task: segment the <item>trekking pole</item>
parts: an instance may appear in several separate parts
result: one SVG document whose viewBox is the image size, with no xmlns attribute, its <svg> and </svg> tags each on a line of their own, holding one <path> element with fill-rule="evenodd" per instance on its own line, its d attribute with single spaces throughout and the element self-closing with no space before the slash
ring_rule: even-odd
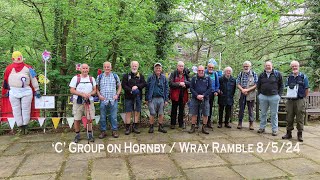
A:
<svg viewBox="0 0 320 180">
<path fill-rule="evenodd" d="M 134 96 L 133 107 L 133 123 L 131 128 L 133 128 L 130 130 L 134 131 L 133 130 L 134 127 L 133 127 L 135 123 L 136 107 L 136 96 Z"/>
<path fill-rule="evenodd" d="M 200 126 L 202 113 L 202 107 L 204 103 L 203 104 L 204 99 L 202 100 L 201 100 L 198 111 L 199 112 L 198 116 L 199 114 L 199 119 L 197 133 L 199 135 Z"/>
<path fill-rule="evenodd" d="M 85 102 L 85 108 L 87 113 L 85 113 L 89 115 L 89 119 L 87 123 L 87 134 L 88 144 L 90 143 L 89 128 L 89 124 L 91 124 L 91 133 L 93 138 L 93 131 L 92 122 L 90 110 L 90 104 L 87 102 Z M 88 101 L 90 102 L 89 99 Z"/>
</svg>

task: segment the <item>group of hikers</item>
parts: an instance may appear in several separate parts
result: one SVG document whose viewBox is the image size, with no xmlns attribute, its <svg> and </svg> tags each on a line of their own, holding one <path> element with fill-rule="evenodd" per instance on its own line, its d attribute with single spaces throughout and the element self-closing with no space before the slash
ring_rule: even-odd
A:
<svg viewBox="0 0 320 180">
<path fill-rule="evenodd" d="M 134 61 L 130 62 L 131 71 L 123 75 L 122 79 L 115 73 L 112 72 L 112 66 L 110 62 L 104 62 L 103 65 L 104 72 L 98 75 L 96 79 L 89 75 L 89 68 L 88 64 L 82 64 L 80 69 L 81 74 L 74 76 L 69 84 L 71 93 L 73 94 L 73 113 L 75 121 L 74 126 L 76 134 L 74 142 L 78 143 L 80 140 L 80 121 L 83 114 L 89 119 L 94 119 L 95 111 L 93 96 L 98 95 L 100 102 L 100 132 L 99 139 L 106 138 L 107 122 L 107 118 L 110 122 L 112 135 L 115 138 L 119 137 L 117 116 L 118 108 L 118 100 L 122 89 L 124 90 L 125 118 L 125 135 L 129 135 L 132 132 L 139 134 L 140 131 L 138 127 L 141 108 L 143 101 L 142 92 L 145 87 L 145 101 L 148 107 L 150 113 L 149 120 L 149 133 L 154 133 L 154 127 L 155 117 L 158 117 L 158 132 L 167 133 L 167 131 L 164 127 L 164 108 L 171 101 L 171 123 L 170 128 L 175 130 L 177 123 L 180 129 L 185 126 L 184 117 L 184 112 L 186 104 L 188 104 L 192 124 L 189 133 L 195 133 L 197 120 L 202 115 L 202 125 L 201 132 L 205 134 L 209 134 L 207 128 L 212 128 L 212 112 L 215 97 L 218 97 L 219 113 L 218 128 L 226 127 L 231 128 L 230 124 L 231 109 L 234 103 L 236 89 L 239 89 L 239 106 L 238 123 L 237 128 L 242 129 L 242 123 L 244 119 L 244 113 L 246 105 L 248 106 L 249 129 L 254 131 L 254 118 L 253 109 L 257 97 L 259 99 L 260 115 L 260 125 L 258 133 L 264 133 L 267 123 L 268 110 L 270 107 L 270 111 L 272 130 L 272 136 L 277 136 L 278 128 L 278 112 L 279 102 L 283 93 L 284 87 L 288 87 L 288 90 L 295 91 L 294 95 L 287 96 L 286 106 L 287 114 L 287 132 L 281 139 L 291 139 L 293 127 L 294 119 L 296 119 L 298 132 L 297 137 L 301 143 L 303 140 L 302 135 L 303 127 L 304 99 L 308 94 L 309 85 L 307 76 L 299 71 L 300 66 L 298 61 L 292 61 L 290 64 L 292 71 L 284 82 L 281 72 L 274 69 L 271 60 L 264 63 L 264 71 L 258 75 L 251 67 L 251 62 L 246 60 L 243 64 L 243 70 L 239 73 L 237 77 L 232 76 L 233 71 L 231 67 L 226 67 L 221 76 L 214 69 L 216 64 L 210 59 L 206 68 L 201 65 L 197 67 L 197 72 L 193 77 L 189 77 L 189 72 L 182 61 L 177 62 L 177 68 L 171 73 L 168 78 L 163 74 L 162 63 L 155 63 L 153 72 L 147 79 L 138 71 L 140 62 Z M 92 123 L 88 123 L 88 141 L 94 142 L 92 130 Z M 189 88 L 191 93 L 191 100 L 189 100 Z M 131 125 L 131 116 L 133 116 L 133 122 Z"/>
</svg>

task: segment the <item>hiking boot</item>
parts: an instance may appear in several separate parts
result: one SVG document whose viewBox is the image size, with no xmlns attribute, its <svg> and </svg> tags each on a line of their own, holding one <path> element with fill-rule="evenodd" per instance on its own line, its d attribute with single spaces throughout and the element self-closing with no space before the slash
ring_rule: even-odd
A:
<svg viewBox="0 0 320 180">
<path fill-rule="evenodd" d="M 112 135 L 114 138 L 118 138 L 119 136 L 117 132 L 118 131 L 112 131 Z"/>
<path fill-rule="evenodd" d="M 175 125 L 170 125 L 170 129 L 175 129 Z"/>
<path fill-rule="evenodd" d="M 184 124 L 183 122 L 183 124 L 179 124 L 179 128 L 184 128 L 185 127 Z"/>
<path fill-rule="evenodd" d="M 220 128 L 222 128 L 222 124 L 219 123 L 217 127 Z"/>
<path fill-rule="evenodd" d="M 208 134 L 210 133 L 206 130 L 206 126 L 207 125 L 203 124 L 202 129 L 202 133 L 204 134 Z"/>
<path fill-rule="evenodd" d="M 265 132 L 265 129 L 259 129 L 257 132 L 260 134 Z"/>
<path fill-rule="evenodd" d="M 229 124 L 228 122 L 226 125 L 225 123 L 225 127 L 228 128 L 232 128 Z"/>
<path fill-rule="evenodd" d="M 97 137 L 100 139 L 102 139 L 106 137 L 106 135 L 107 137 L 106 132 L 102 131 L 104 132 L 100 132 L 102 133 Z"/>
<path fill-rule="evenodd" d="M 299 142 L 303 142 L 302 134 L 301 130 L 300 132 L 297 132 L 297 137 Z"/>
<path fill-rule="evenodd" d="M 238 129 L 242 129 L 242 122 L 239 122 L 237 128 Z"/>
<path fill-rule="evenodd" d="M 209 123 L 205 126 L 208 128 L 213 129 L 212 125 L 210 124 L 212 123 L 207 122 Z"/>
<path fill-rule="evenodd" d="M 132 133 L 133 132 L 137 134 L 140 134 L 140 130 L 138 128 L 138 123 L 133 123 Z"/>
<path fill-rule="evenodd" d="M 153 133 L 154 132 L 154 128 L 153 124 L 150 124 L 149 130 L 148 133 Z"/>
<path fill-rule="evenodd" d="M 159 124 L 158 131 L 163 133 L 167 133 L 167 131 L 163 128 L 162 124 Z"/>
<path fill-rule="evenodd" d="M 129 135 L 131 132 L 130 128 L 130 124 L 125 124 L 125 130 L 126 128 L 125 133 L 125 135 Z"/>
<path fill-rule="evenodd" d="M 88 133 L 88 141 L 90 142 L 94 142 L 95 140 L 92 133 Z"/>
<path fill-rule="evenodd" d="M 277 131 L 273 131 L 272 134 L 272 136 L 277 136 Z"/>
<path fill-rule="evenodd" d="M 254 130 L 253 122 L 249 122 L 249 130 Z"/>
<path fill-rule="evenodd" d="M 192 124 L 191 129 L 188 131 L 190 134 L 195 132 L 195 124 Z"/>
<path fill-rule="evenodd" d="M 288 130 L 287 129 L 287 133 L 283 136 L 282 135 L 282 139 L 292 139 L 292 132 Z"/>
<path fill-rule="evenodd" d="M 74 139 L 74 143 L 78 143 L 80 140 L 80 134 L 76 134 L 75 138 Z"/>
</svg>

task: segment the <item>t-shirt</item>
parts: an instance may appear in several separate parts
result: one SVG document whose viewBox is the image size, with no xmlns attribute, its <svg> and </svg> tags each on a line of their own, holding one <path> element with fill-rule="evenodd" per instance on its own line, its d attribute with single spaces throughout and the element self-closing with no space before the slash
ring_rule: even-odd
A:
<svg viewBox="0 0 320 180">
<path fill-rule="evenodd" d="M 69 85 L 69 87 L 71 87 L 76 88 L 77 91 L 79 92 L 86 93 L 90 93 L 93 89 L 93 87 L 94 86 L 96 86 L 96 82 L 94 78 L 92 77 L 92 84 L 91 83 L 90 80 L 89 76 L 85 77 L 87 78 L 82 78 L 81 76 L 80 81 L 80 82 L 77 87 L 76 87 L 77 83 L 77 78 L 79 77 L 75 76 L 74 76 L 71 81 Z M 78 97 L 78 95 L 73 95 L 73 99 L 77 99 Z M 93 100 L 93 98 L 91 95 L 90 100 Z M 93 85 L 92 87 L 92 85 L 93 83 Z"/>
</svg>

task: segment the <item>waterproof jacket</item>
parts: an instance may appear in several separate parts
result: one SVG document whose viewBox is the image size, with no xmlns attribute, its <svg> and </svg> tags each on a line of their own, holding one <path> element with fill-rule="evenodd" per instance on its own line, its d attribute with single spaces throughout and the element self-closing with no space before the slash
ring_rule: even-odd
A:
<svg viewBox="0 0 320 180">
<path fill-rule="evenodd" d="M 236 80 L 231 75 L 229 79 L 224 76 L 223 76 L 219 78 L 220 88 L 220 92 L 218 98 L 218 104 L 221 105 L 225 105 L 223 106 L 229 105 L 229 106 L 233 105 L 234 101 L 234 96 L 236 88 Z"/>
<path fill-rule="evenodd" d="M 141 100 L 142 98 L 142 91 L 146 86 L 147 85 L 143 75 L 139 73 L 139 72 L 135 74 L 131 72 L 123 75 L 122 82 L 122 88 L 124 89 L 125 93 L 125 99 L 133 99 L 137 97 L 138 96 L 133 95 L 132 92 L 132 88 L 133 86 L 137 86 L 140 92 L 140 94 L 138 95 Z"/>
<path fill-rule="evenodd" d="M 168 101 L 169 94 L 169 90 L 168 81 L 164 74 L 162 74 L 161 73 L 159 79 L 153 72 L 153 74 L 149 76 L 147 82 L 146 91 L 145 100 L 147 101 L 151 101 L 153 96 L 153 92 L 156 85 L 158 85 L 155 83 L 159 83 L 163 88 L 163 95 L 164 101 Z"/>
<path fill-rule="evenodd" d="M 180 93 L 182 93 L 183 99 L 183 103 L 187 103 L 188 101 L 188 88 L 190 87 L 190 83 L 188 74 L 184 71 L 183 72 L 183 76 L 180 78 L 177 70 L 176 70 L 170 75 L 169 79 L 170 95 L 171 100 L 174 101 L 179 101 Z M 180 86 L 179 85 L 180 82 L 185 82 L 186 87 L 184 88 Z"/>
</svg>

